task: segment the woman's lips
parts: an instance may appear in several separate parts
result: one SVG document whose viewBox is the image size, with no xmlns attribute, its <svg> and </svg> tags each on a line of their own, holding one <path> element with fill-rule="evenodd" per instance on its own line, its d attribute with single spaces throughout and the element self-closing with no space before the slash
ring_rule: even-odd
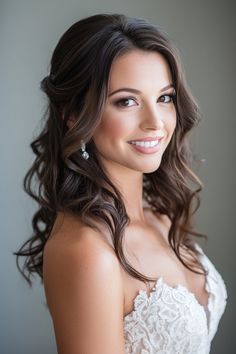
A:
<svg viewBox="0 0 236 354">
<path fill-rule="evenodd" d="M 155 146 L 151 147 L 147 147 L 134 144 L 133 145 L 130 141 L 129 143 L 135 150 L 145 154 L 151 154 L 156 152 L 160 150 L 162 143 L 162 138 L 158 140 L 160 142 Z"/>
<path fill-rule="evenodd" d="M 161 140 L 164 136 L 164 134 L 162 135 L 152 137 L 148 137 L 144 138 L 134 139 L 130 141 L 127 141 L 130 143 L 132 141 L 138 142 L 145 141 L 143 142 L 148 141 L 152 141 Z"/>
</svg>

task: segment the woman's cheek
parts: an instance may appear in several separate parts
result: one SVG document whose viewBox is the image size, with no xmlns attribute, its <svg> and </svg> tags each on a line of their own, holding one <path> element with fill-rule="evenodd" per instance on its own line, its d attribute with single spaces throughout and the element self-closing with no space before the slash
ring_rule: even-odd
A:
<svg viewBox="0 0 236 354">
<path fill-rule="evenodd" d="M 122 115 L 122 117 L 117 116 L 115 117 L 109 116 L 109 119 L 106 119 L 103 124 L 103 132 L 111 138 L 125 138 L 129 135 L 132 134 L 132 129 L 135 129 L 134 124 L 132 119 L 128 117 L 126 117 Z"/>
</svg>

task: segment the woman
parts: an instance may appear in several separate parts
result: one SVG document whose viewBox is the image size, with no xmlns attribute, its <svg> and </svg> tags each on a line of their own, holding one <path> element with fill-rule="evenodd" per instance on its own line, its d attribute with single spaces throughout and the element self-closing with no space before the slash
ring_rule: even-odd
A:
<svg viewBox="0 0 236 354">
<path fill-rule="evenodd" d="M 192 236 L 206 237 L 193 229 L 193 214 L 200 205 L 198 193 L 202 190 L 201 182 L 191 169 L 193 158 L 187 141 L 188 133 L 201 121 L 199 108 L 186 83 L 177 49 L 161 29 L 145 20 L 117 14 L 100 14 L 83 19 L 72 25 L 60 39 L 52 56 L 50 74 L 42 80 L 41 86 L 49 100 L 43 131 L 30 145 L 37 157 L 24 179 L 25 191 L 39 203 L 39 209 L 33 219 L 34 235 L 14 254 L 27 257 L 22 272 L 31 286 L 30 273 L 37 272 L 43 281 L 48 306 L 53 320 L 58 353 L 65 354 L 179 353 L 209 353 L 211 343 L 226 305 L 227 294 L 223 279 Z M 32 181 L 35 175 L 40 183 L 38 192 L 33 191 Z M 198 184 L 198 190 L 191 187 L 189 182 Z"/>
</svg>

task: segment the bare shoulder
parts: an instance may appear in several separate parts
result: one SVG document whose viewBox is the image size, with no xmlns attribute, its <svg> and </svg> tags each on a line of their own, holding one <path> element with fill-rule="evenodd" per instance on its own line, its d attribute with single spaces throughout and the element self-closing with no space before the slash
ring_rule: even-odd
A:
<svg viewBox="0 0 236 354">
<path fill-rule="evenodd" d="M 54 226 L 49 239 L 45 245 L 43 257 L 43 270 L 47 272 L 47 266 L 51 266 L 51 263 L 56 264 L 57 262 L 64 267 L 83 266 L 90 266 L 89 269 L 93 270 L 93 268 L 101 270 L 101 275 L 104 269 L 107 274 L 111 267 L 116 270 L 115 274 L 119 274 L 120 268 L 118 260 L 113 249 L 105 242 L 106 236 L 100 232 L 84 224 L 78 219 L 68 214 L 59 214 L 54 224 Z M 99 276 L 96 272 L 96 278 Z"/>
<path fill-rule="evenodd" d="M 49 239 L 49 244 L 61 243 L 66 244 L 77 242 L 90 239 L 90 238 L 95 239 L 98 241 L 100 240 L 102 244 L 109 246 L 108 248 L 112 249 L 113 247 L 112 243 L 107 232 L 104 227 L 100 225 L 102 232 L 99 232 L 90 227 L 86 225 L 77 217 L 71 214 L 59 212 L 54 223 Z"/>
<path fill-rule="evenodd" d="M 99 232 L 67 217 L 59 228 L 60 219 L 54 229 L 53 237 L 47 242 L 44 250 L 43 265 L 43 275 L 45 292 L 48 305 L 53 321 L 58 350 L 58 354 L 83 353 L 123 353 L 124 346 L 123 327 L 124 294 L 119 262 L 111 249 L 107 246 Z"/>
</svg>

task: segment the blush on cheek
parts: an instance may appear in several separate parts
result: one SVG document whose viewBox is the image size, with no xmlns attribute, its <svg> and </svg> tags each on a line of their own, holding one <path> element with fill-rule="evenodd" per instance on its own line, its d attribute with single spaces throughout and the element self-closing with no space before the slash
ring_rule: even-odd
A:
<svg viewBox="0 0 236 354">
<path fill-rule="evenodd" d="M 119 139 L 119 138 L 123 140 L 126 136 L 128 136 L 132 130 L 130 130 L 129 125 L 120 119 L 116 120 L 117 119 L 110 119 L 104 123 L 102 128 L 104 137 L 106 137 L 105 136 L 110 138 Z"/>
</svg>

